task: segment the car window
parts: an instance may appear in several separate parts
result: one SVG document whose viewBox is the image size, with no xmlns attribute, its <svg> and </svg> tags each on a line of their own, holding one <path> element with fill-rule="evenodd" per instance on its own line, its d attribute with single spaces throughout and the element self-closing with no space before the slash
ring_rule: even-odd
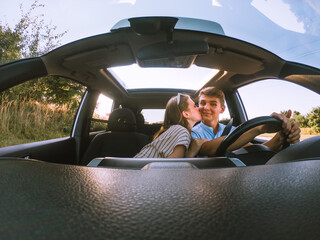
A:
<svg viewBox="0 0 320 240">
<path fill-rule="evenodd" d="M 146 125 L 147 124 L 160 123 L 162 124 L 164 119 L 164 117 L 165 109 L 143 109 L 141 112 L 144 117 Z"/>
<path fill-rule="evenodd" d="M 93 115 L 90 126 L 90 132 L 94 132 L 104 130 L 108 129 L 107 128 L 107 120 L 108 120 L 113 107 L 113 100 L 110 98 L 102 94 L 100 94 L 98 98 L 97 102 Z"/>
<path fill-rule="evenodd" d="M 15 145 L 70 136 L 71 130 L 76 112 L 83 94 L 86 88 L 80 84 L 61 77 L 50 76 L 49 77 L 34 79 L 6 90 L 0 93 L 0 116 L 1 120 L 0 131 L 0 147 Z"/>
<path fill-rule="evenodd" d="M 304 135 L 319 134 L 319 130 L 316 123 L 312 122 L 313 113 L 319 111 L 320 105 L 320 95 L 308 89 L 296 84 L 282 80 L 276 80 L 265 80 L 250 84 L 239 89 L 238 91 L 241 97 L 249 119 L 260 116 L 268 116 L 273 112 L 285 112 L 291 108 L 293 114 L 292 119 L 299 122 L 302 129 L 302 134 Z"/>
<path fill-rule="evenodd" d="M 160 123 L 162 124 L 164 119 L 165 109 L 143 109 L 141 112 L 144 117 L 146 125 L 147 124 Z M 228 110 L 227 105 L 226 108 L 223 114 L 221 114 L 220 118 L 220 122 L 225 124 L 229 122 L 230 118 L 230 114 Z"/>
<path fill-rule="evenodd" d="M 227 104 L 225 104 L 225 111 L 221 114 L 219 118 L 219 122 L 224 124 L 228 124 L 228 123 L 230 120 L 230 115 Z"/>
</svg>

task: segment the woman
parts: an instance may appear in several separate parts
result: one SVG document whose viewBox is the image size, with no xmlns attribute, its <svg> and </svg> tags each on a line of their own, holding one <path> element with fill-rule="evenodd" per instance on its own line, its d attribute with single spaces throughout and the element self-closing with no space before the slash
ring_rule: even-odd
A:
<svg viewBox="0 0 320 240">
<path fill-rule="evenodd" d="M 202 144 L 208 140 L 200 138 L 192 141 L 190 133 L 192 128 L 197 122 L 201 120 L 201 116 L 197 106 L 188 95 L 178 93 L 178 95 L 170 99 L 167 104 L 165 112 L 165 116 L 163 125 L 159 131 L 155 135 L 153 141 L 144 147 L 142 149 L 134 158 L 172 158 L 195 157 L 198 153 Z"/>
</svg>

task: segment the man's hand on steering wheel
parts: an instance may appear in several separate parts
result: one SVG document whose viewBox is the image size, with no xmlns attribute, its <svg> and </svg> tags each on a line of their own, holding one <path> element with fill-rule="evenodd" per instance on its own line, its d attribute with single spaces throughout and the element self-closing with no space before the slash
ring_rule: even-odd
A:
<svg viewBox="0 0 320 240">
<path fill-rule="evenodd" d="M 290 130 L 287 136 L 287 142 L 291 144 L 292 144 L 296 143 L 300 141 L 300 132 L 301 134 L 300 124 L 298 122 L 294 121 L 289 123 L 291 124 L 291 126 Z M 290 119 L 292 113 L 289 109 L 286 115 L 286 118 L 289 119 Z"/>
<path fill-rule="evenodd" d="M 292 144 L 296 143 L 300 141 L 300 134 L 301 130 L 299 126 L 299 123 L 294 121 L 292 123 L 290 120 L 291 114 L 292 116 L 292 111 L 290 110 L 288 110 L 286 114 L 286 115 L 276 113 L 272 113 L 271 116 L 276 118 L 282 121 L 282 129 L 278 134 L 280 138 L 281 143 L 282 142 L 286 141 L 287 143 Z"/>
<path fill-rule="evenodd" d="M 280 147 L 285 148 L 291 143 L 295 143 L 299 141 L 300 137 L 300 130 L 298 122 L 290 122 L 291 110 L 289 110 L 286 115 L 276 113 L 272 113 L 270 117 L 259 117 L 248 121 L 240 125 L 224 139 L 222 141 L 216 151 L 216 155 L 220 156 L 224 154 L 229 146 L 235 147 L 233 143 L 245 132 L 249 133 L 249 129 L 252 132 L 244 137 L 243 136 L 241 141 L 245 141 L 249 142 L 257 135 L 264 133 L 271 133 L 278 132 L 273 138 L 268 141 L 264 143 L 264 145 L 275 151 L 280 150 Z M 254 134 L 256 131 L 259 134 Z M 255 131 L 254 128 L 257 130 Z"/>
</svg>

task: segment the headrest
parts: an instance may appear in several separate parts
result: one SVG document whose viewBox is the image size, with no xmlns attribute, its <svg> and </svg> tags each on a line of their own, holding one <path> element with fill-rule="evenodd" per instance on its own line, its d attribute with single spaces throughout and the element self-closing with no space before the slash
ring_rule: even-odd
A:
<svg viewBox="0 0 320 240">
<path fill-rule="evenodd" d="M 125 108 L 119 108 L 114 110 L 112 110 L 114 111 L 110 114 L 108 124 L 108 130 L 115 131 L 135 131 L 136 129 L 136 119 L 134 114 L 131 109 Z"/>
<path fill-rule="evenodd" d="M 142 113 L 138 113 L 136 116 L 136 120 L 137 126 L 138 129 L 144 126 L 145 121 L 144 117 Z"/>
</svg>

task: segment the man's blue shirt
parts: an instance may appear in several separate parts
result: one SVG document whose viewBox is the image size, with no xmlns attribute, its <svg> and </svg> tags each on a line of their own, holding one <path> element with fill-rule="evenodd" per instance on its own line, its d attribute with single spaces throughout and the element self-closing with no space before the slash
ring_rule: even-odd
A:
<svg viewBox="0 0 320 240">
<path fill-rule="evenodd" d="M 192 128 L 191 135 L 193 139 L 200 138 L 202 138 L 210 140 L 220 137 L 221 137 L 222 134 L 226 126 L 226 125 L 219 123 L 219 128 L 217 134 L 214 134 L 213 128 L 206 125 L 201 121 L 202 122 L 198 124 Z M 232 131 L 236 128 L 232 126 L 231 131 Z"/>
</svg>

